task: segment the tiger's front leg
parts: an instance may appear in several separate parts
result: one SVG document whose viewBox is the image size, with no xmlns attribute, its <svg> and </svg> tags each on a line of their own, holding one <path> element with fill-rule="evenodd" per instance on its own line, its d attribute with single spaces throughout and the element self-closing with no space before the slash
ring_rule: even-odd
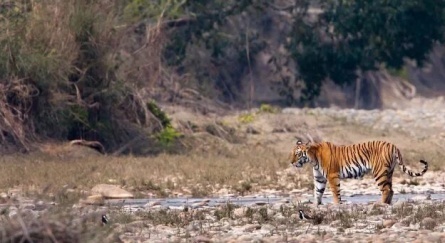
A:
<svg viewBox="0 0 445 243">
<path fill-rule="evenodd" d="M 313 167 L 314 183 L 314 199 L 316 203 L 316 205 L 321 205 L 322 203 L 322 197 L 325 190 L 327 181 L 326 179 L 320 171 L 314 168 Z"/>
</svg>

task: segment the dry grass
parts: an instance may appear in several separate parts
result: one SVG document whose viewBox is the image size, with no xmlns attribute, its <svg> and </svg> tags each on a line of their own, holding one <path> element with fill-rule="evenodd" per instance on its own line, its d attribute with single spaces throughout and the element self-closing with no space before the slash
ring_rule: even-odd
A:
<svg viewBox="0 0 445 243">
<path fill-rule="evenodd" d="M 439 225 L 445 223 L 445 206 L 443 203 L 433 204 L 426 204 L 416 207 L 411 204 L 405 203 L 398 207 L 394 207 L 391 211 L 398 219 L 400 219 L 403 224 L 407 226 L 419 223 L 422 228 L 427 228 L 423 220 L 426 218 L 430 218 L 434 220 L 434 225 L 430 225 L 430 229 L 433 229 L 435 225 Z"/>
<path fill-rule="evenodd" d="M 144 193 L 149 192 L 164 196 L 170 191 L 186 192 L 191 191 L 197 196 L 205 196 L 226 185 L 243 193 L 257 190 L 262 186 L 266 186 L 270 183 L 274 184 L 278 180 L 276 172 L 289 166 L 285 157 L 265 148 L 249 148 L 240 146 L 229 151 L 221 151 L 206 153 L 193 152 L 186 155 L 178 155 L 164 154 L 154 157 L 141 157 L 125 156 L 119 157 L 103 156 L 90 156 L 83 158 L 61 158 L 57 156 L 39 153 L 31 155 L 11 155 L 3 156 L 0 160 L 3 168 L 0 172 L 0 190 L 16 187 L 21 187 L 26 191 L 49 194 L 58 194 L 69 189 L 88 190 L 93 186 L 100 183 L 112 183 L 121 185 L 131 191 Z"/>
<path fill-rule="evenodd" d="M 135 193 L 136 197 L 146 197 L 148 193 L 163 197 L 180 193 L 197 197 L 206 197 L 224 188 L 229 189 L 231 193 L 242 195 L 256 192 L 261 188 L 279 189 L 292 184 L 296 185 L 285 189 L 302 188 L 313 189 L 311 168 L 307 167 L 297 171 L 297 174 L 277 175 L 277 172 L 289 167 L 287 152 L 293 140 L 294 133 L 262 133 L 258 135 L 246 135 L 245 128 L 225 125 L 218 127 L 217 133 L 203 132 L 186 135 L 191 139 L 183 139 L 184 147 L 191 149 L 185 154 L 162 154 L 152 157 L 116 156 L 98 156 L 90 151 L 76 150 L 64 153 L 64 145 L 54 145 L 42 146 L 42 152 L 29 155 L 5 155 L 0 160 L 3 168 L 0 172 L 0 192 L 19 186 L 24 191 L 47 195 L 60 203 L 73 203 L 96 184 L 103 183 L 117 184 Z M 340 143 L 349 143 L 342 138 L 348 136 L 356 141 L 362 141 L 367 137 L 386 140 L 378 134 L 367 129 L 353 129 L 354 133 L 342 126 L 320 118 L 317 122 L 321 132 L 328 135 L 324 139 L 331 141 L 334 135 Z M 412 150 L 403 149 L 404 157 L 408 165 L 415 169 L 420 167 L 414 162 L 421 158 L 428 158 L 432 167 L 440 165 L 439 155 L 442 153 L 432 146 L 425 152 L 426 145 L 422 142 Z M 405 147 L 406 136 L 402 133 L 391 134 L 391 141 Z M 400 183 L 415 184 L 420 180 L 410 180 L 396 168 L 394 177 L 406 179 Z M 271 118 L 259 115 L 257 123 L 261 127 L 266 127 Z M 235 143 L 230 139 L 233 134 L 243 138 L 243 143 Z M 281 114 L 275 114 L 272 119 L 289 120 Z M 204 128 L 212 123 L 207 122 L 196 126 Z M 289 123 L 291 127 L 302 122 Z M 229 138 L 222 135 L 232 134 Z M 199 116 L 195 121 L 199 122 Z"/>
<path fill-rule="evenodd" d="M 90 242 L 94 242 L 103 241 L 104 239 L 111 240 L 118 242 L 116 237 L 108 227 L 101 227 L 100 221 L 97 217 L 90 215 L 80 217 L 77 215 L 71 215 L 66 213 L 48 216 L 36 217 L 28 214 L 21 213 L 8 220 L 0 220 L 0 242 L 58 242 L 65 243 Z"/>
</svg>

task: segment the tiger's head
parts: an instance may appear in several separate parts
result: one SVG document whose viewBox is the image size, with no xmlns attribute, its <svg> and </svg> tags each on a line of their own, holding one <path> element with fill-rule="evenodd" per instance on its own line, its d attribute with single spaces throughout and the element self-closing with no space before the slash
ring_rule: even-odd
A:
<svg viewBox="0 0 445 243">
<path fill-rule="evenodd" d="M 299 167 L 301 167 L 306 163 L 310 162 L 310 159 L 308 155 L 308 151 L 310 147 L 309 142 L 305 144 L 303 144 L 303 142 L 299 140 L 298 140 L 292 150 L 291 155 L 291 162 L 292 166 Z"/>
</svg>

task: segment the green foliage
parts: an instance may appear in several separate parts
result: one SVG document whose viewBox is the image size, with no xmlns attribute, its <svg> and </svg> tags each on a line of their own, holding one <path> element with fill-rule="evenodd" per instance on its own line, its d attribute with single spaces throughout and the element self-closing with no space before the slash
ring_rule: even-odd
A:
<svg viewBox="0 0 445 243">
<path fill-rule="evenodd" d="M 261 104 L 259 110 L 260 112 L 265 113 L 276 113 L 277 111 L 277 109 L 271 105 L 269 104 Z"/>
<path fill-rule="evenodd" d="M 157 102 L 151 101 L 147 103 L 147 107 L 150 112 L 159 120 L 164 128 L 171 127 L 171 120 L 167 115 L 166 113 L 162 111 L 156 103 Z"/>
<path fill-rule="evenodd" d="M 409 80 L 409 76 L 408 71 L 406 67 L 403 67 L 399 69 L 392 68 L 388 68 L 387 70 L 390 75 L 394 76 L 399 77 L 405 80 Z"/>
<path fill-rule="evenodd" d="M 181 136 L 181 134 L 172 127 L 170 126 L 168 126 L 161 130 L 156 136 L 158 140 L 162 145 L 167 146 L 171 145 L 175 140 Z"/>
<path fill-rule="evenodd" d="M 247 114 L 243 114 L 238 117 L 238 120 L 242 123 L 249 123 L 253 122 L 255 118 L 255 114 L 253 113 L 245 113 Z"/>
<path fill-rule="evenodd" d="M 161 122 L 162 126 L 162 130 L 155 135 L 158 141 L 164 146 L 170 146 L 177 138 L 181 137 L 181 133 L 178 132 L 171 124 L 171 120 L 164 111 L 162 111 L 158 105 L 153 101 L 151 101 L 147 103 L 147 107 L 152 114 Z"/>
<path fill-rule="evenodd" d="M 392 1 L 380 0 L 372 1 L 350 0 L 342 0 L 338 1 L 326 1 L 323 7 L 324 12 L 319 16 L 317 21 L 303 21 L 296 19 L 293 25 L 293 30 L 291 36 L 291 42 L 288 46 L 292 56 L 297 62 L 301 80 L 303 80 L 305 86 L 302 92 L 302 101 L 309 101 L 320 94 L 320 88 L 325 79 L 329 78 L 339 85 L 349 84 L 356 79 L 358 70 L 364 71 L 377 70 L 381 64 L 391 68 L 400 69 L 404 64 L 404 58 L 415 60 L 420 66 L 424 63 L 426 56 L 436 41 L 444 41 L 443 31 L 445 24 L 445 2 L 434 0 L 419 1 L 415 0 L 398 0 Z"/>
</svg>

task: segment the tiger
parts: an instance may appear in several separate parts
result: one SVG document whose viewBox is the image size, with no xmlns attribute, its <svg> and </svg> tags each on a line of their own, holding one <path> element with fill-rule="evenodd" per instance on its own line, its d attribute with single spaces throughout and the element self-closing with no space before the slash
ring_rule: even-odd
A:
<svg viewBox="0 0 445 243">
<path fill-rule="evenodd" d="M 412 177 L 422 176 L 428 169 L 428 163 L 424 160 L 419 161 L 424 165 L 424 169 L 419 173 L 411 172 L 404 164 L 400 150 L 393 144 L 383 141 L 371 141 L 349 145 L 335 145 L 329 142 L 309 143 L 304 144 L 300 139 L 292 149 L 291 158 L 291 165 L 295 167 L 301 167 L 307 163 L 313 164 L 314 186 L 314 200 L 317 205 L 322 204 L 322 197 L 328 182 L 333 195 L 333 203 L 337 204 L 341 203 L 340 187 L 340 179 L 353 178 L 363 178 L 364 175 L 371 172 L 382 194 L 381 203 L 391 204 L 392 198 L 394 193 L 392 187 L 392 177 L 396 163 L 400 166 L 402 171 Z"/>
</svg>

